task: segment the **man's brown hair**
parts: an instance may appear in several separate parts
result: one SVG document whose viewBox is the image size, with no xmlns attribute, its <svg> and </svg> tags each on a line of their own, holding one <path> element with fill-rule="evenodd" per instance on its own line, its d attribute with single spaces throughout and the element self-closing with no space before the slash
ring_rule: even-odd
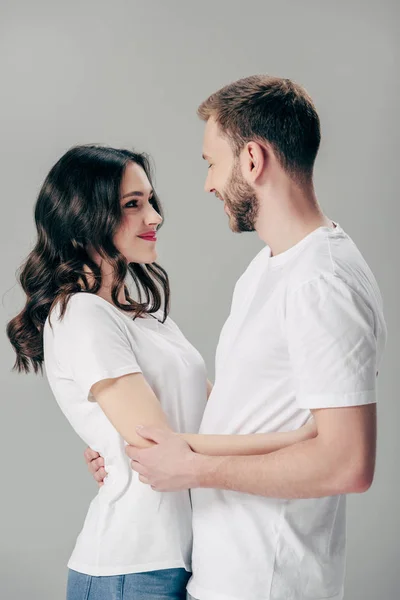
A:
<svg viewBox="0 0 400 600">
<path fill-rule="evenodd" d="M 269 142 L 285 170 L 293 177 L 308 178 L 312 176 L 313 167 L 320 143 L 320 124 L 318 115 L 311 99 L 305 90 L 291 80 L 263 75 L 254 75 L 237 81 L 222 88 L 203 102 L 198 109 L 198 116 L 206 122 L 210 117 L 214 118 L 230 142 L 237 156 L 245 144 L 250 141 Z"/>
</svg>

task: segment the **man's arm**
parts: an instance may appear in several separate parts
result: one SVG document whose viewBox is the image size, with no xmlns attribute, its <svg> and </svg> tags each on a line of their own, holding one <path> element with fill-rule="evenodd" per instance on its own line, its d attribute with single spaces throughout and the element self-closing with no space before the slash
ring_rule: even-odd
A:
<svg viewBox="0 0 400 600">
<path fill-rule="evenodd" d="M 207 456 L 234 456 L 259 455 L 268 454 L 315 437 L 317 433 L 315 419 L 311 418 L 305 425 L 296 430 L 284 432 L 277 432 L 254 434 L 219 435 L 205 434 L 192 434 L 178 433 L 174 436 L 186 442 L 195 453 Z M 97 482 L 101 485 L 107 474 L 104 468 L 104 460 L 99 454 L 88 447 L 84 453 L 88 468 Z M 142 447 L 142 444 L 136 444 L 136 448 Z"/>
<path fill-rule="evenodd" d="M 166 491 L 202 487 L 232 490 L 269 497 L 284 498 L 309 498 L 367 491 L 373 481 L 375 463 L 376 433 L 376 404 L 330 409 L 313 410 L 318 433 L 316 437 L 266 455 L 256 456 L 207 456 L 193 452 L 185 441 L 177 435 L 154 428 L 142 428 L 137 432 L 146 439 L 157 443 L 152 448 L 144 450 L 128 446 L 125 451 L 132 460 L 132 468 L 140 474 L 141 480 L 159 491 Z"/>
<path fill-rule="evenodd" d="M 364 492 L 369 488 L 373 480 L 375 464 L 376 436 L 376 404 L 362 406 L 330 409 L 313 410 L 317 425 L 319 436 L 264 456 L 210 457 L 198 455 L 194 462 L 192 486 L 217 488 L 245 492 L 262 496 L 281 498 L 308 498 L 350 493 Z"/>
<path fill-rule="evenodd" d="M 132 467 L 156 489 L 175 489 L 200 486 L 235 490 L 269 497 L 294 498 L 306 498 L 364 491 L 371 485 L 374 473 L 376 440 L 376 373 L 380 358 L 377 354 L 378 345 L 374 314 L 357 292 L 333 274 L 315 277 L 289 293 L 285 303 L 285 325 L 296 406 L 312 411 L 316 421 L 317 437 L 264 456 L 208 457 L 193 453 L 181 443 L 174 445 L 169 436 L 144 430 L 142 435 L 160 445 L 144 452 L 125 450 L 133 460 Z"/>
</svg>

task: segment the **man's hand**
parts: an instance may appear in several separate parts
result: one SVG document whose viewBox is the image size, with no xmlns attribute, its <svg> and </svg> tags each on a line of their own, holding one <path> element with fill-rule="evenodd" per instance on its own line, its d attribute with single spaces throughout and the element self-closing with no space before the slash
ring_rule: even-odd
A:
<svg viewBox="0 0 400 600">
<path fill-rule="evenodd" d="M 133 446 L 126 446 L 125 452 L 131 459 L 132 469 L 138 473 L 140 481 L 151 486 L 156 491 L 173 491 L 189 489 L 197 486 L 196 465 L 201 456 L 194 453 L 186 442 L 176 433 L 151 427 L 137 428 L 137 433 L 145 439 L 155 442 L 155 446 L 144 450 Z"/>
<path fill-rule="evenodd" d="M 107 473 L 104 468 L 104 460 L 98 452 L 96 452 L 89 447 L 87 447 L 84 453 L 85 460 L 88 466 L 89 471 L 97 482 L 100 488 L 104 484 L 104 480 L 107 475 Z"/>
</svg>

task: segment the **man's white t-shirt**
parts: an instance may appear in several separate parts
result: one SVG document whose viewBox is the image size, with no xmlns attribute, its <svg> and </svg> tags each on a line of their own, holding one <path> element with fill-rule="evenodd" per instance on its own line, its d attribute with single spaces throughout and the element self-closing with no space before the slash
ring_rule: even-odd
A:
<svg viewBox="0 0 400 600">
<path fill-rule="evenodd" d="M 108 477 L 91 503 L 82 529 L 68 564 L 69 568 L 94 576 L 124 574 L 179 567 L 190 570 L 192 540 L 190 492 L 159 493 L 139 481 L 138 474 L 131 469 L 129 459 L 124 452 L 125 442 L 90 395 L 91 386 L 100 380 L 141 372 L 156 394 L 173 429 L 178 432 L 198 432 L 207 397 L 207 379 L 204 361 L 170 318 L 163 323 L 151 317 L 133 319 L 100 297 L 87 293 L 78 293 L 71 298 L 63 320 L 59 320 L 59 304 L 53 311 L 44 328 L 44 346 L 45 368 L 49 383 L 59 405 L 72 426 L 85 443 L 103 456 Z"/>
<path fill-rule="evenodd" d="M 272 258 L 268 246 L 258 254 L 236 285 L 230 315 L 221 333 L 216 358 L 216 381 L 205 410 L 200 432 L 206 434 L 242 434 L 294 430 L 306 422 L 312 409 L 362 405 L 375 402 L 376 376 L 386 337 L 380 292 L 372 273 L 352 240 L 338 226 L 334 229 L 323 227 L 316 230 L 291 249 Z M 193 554 L 193 575 L 188 587 L 190 595 L 201 600 L 342 600 L 345 562 L 345 496 L 310 499 L 275 499 L 230 491 L 195 488 L 192 492 L 194 545 Z"/>
</svg>

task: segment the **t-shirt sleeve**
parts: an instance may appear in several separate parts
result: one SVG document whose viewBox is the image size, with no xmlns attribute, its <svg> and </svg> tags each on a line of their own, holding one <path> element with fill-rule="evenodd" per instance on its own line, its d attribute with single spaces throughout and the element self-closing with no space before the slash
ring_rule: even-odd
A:
<svg viewBox="0 0 400 600">
<path fill-rule="evenodd" d="M 377 343 L 374 328 L 374 314 L 358 294 L 340 279 L 334 276 L 316 278 L 287 295 L 286 320 L 289 354 L 293 372 L 297 403 L 300 407 L 310 409 L 362 405 L 376 402 Z"/>
<path fill-rule="evenodd" d="M 53 319 L 54 345 L 58 361 L 63 369 L 67 371 L 81 390 L 85 397 L 89 398 L 91 387 L 99 381 L 110 378 L 115 378 L 128 374 L 142 372 L 128 337 L 125 325 L 119 316 L 115 314 L 113 308 L 90 298 L 72 298 L 64 316 L 62 320 L 55 323 Z"/>
</svg>

